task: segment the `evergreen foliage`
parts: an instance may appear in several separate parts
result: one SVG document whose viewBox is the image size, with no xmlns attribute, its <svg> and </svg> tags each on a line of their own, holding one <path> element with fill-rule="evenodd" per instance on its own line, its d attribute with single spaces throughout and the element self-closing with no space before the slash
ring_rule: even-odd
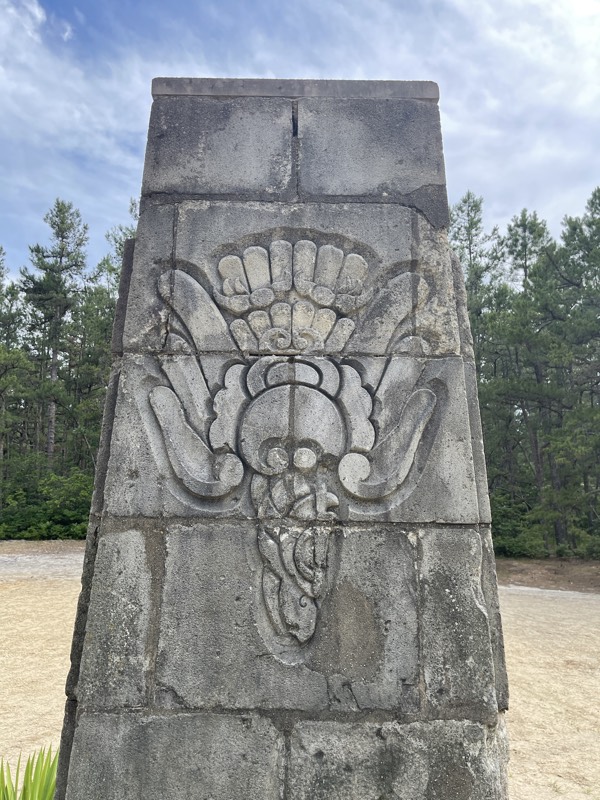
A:
<svg viewBox="0 0 600 800">
<path fill-rule="evenodd" d="M 483 230 L 482 199 L 468 192 L 453 209 L 450 237 L 464 268 L 474 338 L 496 553 L 513 556 L 577 555 L 598 558 L 600 548 L 600 187 L 594 191 L 581 218 L 565 217 L 560 243 L 553 241 L 543 220 L 524 209 L 510 221 L 504 235 Z"/>
<path fill-rule="evenodd" d="M 20 280 L 8 282 L 4 253 L 0 247 L 0 538 L 79 538 L 85 536 L 105 394 L 111 362 L 110 345 L 122 252 L 125 239 L 135 234 L 133 226 L 117 226 L 106 234 L 112 251 L 92 270 L 86 262 L 87 229 L 77 208 L 58 198 L 44 219 L 49 227 L 49 243 L 30 246 L 31 268 L 22 268 Z M 133 203 L 132 216 L 138 212 Z"/>
</svg>

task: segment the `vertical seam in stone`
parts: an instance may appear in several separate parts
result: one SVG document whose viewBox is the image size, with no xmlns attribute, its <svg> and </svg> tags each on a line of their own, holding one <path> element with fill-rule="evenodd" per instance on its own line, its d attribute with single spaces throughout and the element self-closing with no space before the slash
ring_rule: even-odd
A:
<svg viewBox="0 0 600 800">
<path fill-rule="evenodd" d="M 174 274 L 176 267 L 177 238 L 179 209 L 179 205 L 174 205 L 173 210 L 172 237 L 172 245 L 170 259 L 170 264 L 169 301 L 170 301 L 165 324 L 165 336 L 162 348 L 166 349 L 171 326 L 171 320 L 173 313 L 171 302 L 174 294 L 174 282 L 175 278 Z"/>
<path fill-rule="evenodd" d="M 146 693 L 146 703 L 149 708 L 156 708 L 156 665 L 158 654 L 161 623 L 162 598 L 164 587 L 167 551 L 166 546 L 166 531 L 162 529 L 147 531 L 144 538 L 145 546 L 145 553 L 151 576 L 150 595 L 150 610 L 145 655 L 147 666 L 145 673 Z"/>
<path fill-rule="evenodd" d="M 411 211 L 411 241 L 410 245 L 411 251 L 410 272 L 417 275 L 418 269 L 419 233 L 419 222 L 418 215 L 413 208 Z M 411 336 L 417 336 L 417 314 L 416 312 L 418 300 L 418 281 L 413 281 L 412 290 L 411 307 L 416 311 L 410 315 L 411 321 Z"/>
<path fill-rule="evenodd" d="M 291 145 L 292 167 L 292 179 L 293 201 L 299 201 L 299 166 L 300 144 L 298 129 L 299 111 L 299 105 L 298 100 L 292 100 L 292 134 Z"/>
</svg>

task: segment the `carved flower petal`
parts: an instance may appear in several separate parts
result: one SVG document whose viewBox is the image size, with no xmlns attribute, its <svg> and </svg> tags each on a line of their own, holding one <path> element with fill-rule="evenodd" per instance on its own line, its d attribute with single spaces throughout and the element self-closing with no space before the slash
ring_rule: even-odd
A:
<svg viewBox="0 0 600 800">
<path fill-rule="evenodd" d="M 314 282 L 324 287 L 328 287 L 331 291 L 335 287 L 342 265 L 344 258 L 344 254 L 342 250 L 332 245 L 323 245 L 318 250 L 316 267 L 314 273 Z"/>
<path fill-rule="evenodd" d="M 218 269 L 219 274 L 223 280 L 228 279 L 234 283 L 238 280 L 240 281 L 244 291 L 248 292 L 249 288 L 247 284 L 244 268 L 241 260 L 238 256 L 232 255 L 224 256 L 219 262 Z"/>
</svg>

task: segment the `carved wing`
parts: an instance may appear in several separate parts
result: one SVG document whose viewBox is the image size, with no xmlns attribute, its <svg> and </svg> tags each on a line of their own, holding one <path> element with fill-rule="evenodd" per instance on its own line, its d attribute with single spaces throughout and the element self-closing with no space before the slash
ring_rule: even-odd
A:
<svg viewBox="0 0 600 800">
<path fill-rule="evenodd" d="M 181 270 L 174 270 L 163 274 L 159 280 L 159 292 L 163 300 L 175 313 L 183 325 L 197 352 L 232 352 L 238 349 L 231 336 L 226 322 L 210 296 L 196 280 Z"/>
<path fill-rule="evenodd" d="M 348 453 L 340 462 L 338 473 L 343 486 L 352 495 L 363 500 L 377 500 L 390 494 L 403 485 L 413 470 L 419 451 L 427 446 L 423 436 L 435 412 L 438 399 L 433 390 L 427 387 L 414 388 L 419 376 L 419 366 L 408 360 L 401 360 L 402 364 L 391 362 L 380 383 L 375 399 L 376 413 L 379 430 L 378 440 L 368 456 L 357 452 Z M 415 485 L 419 476 L 414 476 Z"/>
<path fill-rule="evenodd" d="M 210 423 L 214 417 L 213 401 L 200 365 L 193 352 L 220 351 L 232 352 L 236 348 L 225 321 L 211 298 L 198 282 L 181 270 L 174 270 L 163 275 L 159 281 L 159 292 L 177 317 L 184 338 L 172 332 L 169 336 L 170 353 L 160 357 L 162 371 L 169 380 L 171 387 L 162 386 L 154 388 L 149 395 L 150 403 L 159 424 L 169 459 L 176 476 L 187 490 L 198 497 L 207 499 L 223 497 L 242 482 L 245 470 L 240 459 L 231 453 L 215 453 L 209 443 L 208 435 Z"/>
<path fill-rule="evenodd" d="M 415 311 L 424 305 L 429 295 L 429 288 L 427 282 L 416 274 L 405 272 L 392 279 L 376 295 L 359 322 L 349 344 L 352 350 L 378 354 L 395 351 L 411 352 L 416 346 L 422 348 L 427 346 L 419 337 L 411 336 L 412 320 Z"/>
<path fill-rule="evenodd" d="M 167 387 L 156 387 L 150 393 L 150 401 L 162 432 L 169 459 L 175 473 L 183 485 L 194 495 L 205 498 L 219 498 L 224 496 L 241 483 L 244 475 L 243 463 L 233 454 L 215 455 L 202 438 L 187 422 L 181 402 L 175 392 Z"/>
</svg>

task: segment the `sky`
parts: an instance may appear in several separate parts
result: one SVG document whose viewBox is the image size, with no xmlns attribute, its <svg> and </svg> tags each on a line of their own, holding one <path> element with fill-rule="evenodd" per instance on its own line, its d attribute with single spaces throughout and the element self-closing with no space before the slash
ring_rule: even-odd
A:
<svg viewBox="0 0 600 800">
<path fill-rule="evenodd" d="M 104 232 L 118 223 L 128 224 L 129 199 L 139 197 L 153 77 L 248 77 L 431 80 L 438 81 L 449 200 L 455 204 L 468 189 L 483 197 L 485 224 L 503 227 L 523 208 L 536 211 L 559 237 L 563 215 L 580 216 L 593 189 L 600 184 L 600 0 L 217 0 L 0 0 L 0 239 L 12 275 L 29 262 L 28 244 L 47 243 L 49 230 L 42 218 L 58 196 L 75 204 L 90 227 L 89 261 L 92 266 L 109 251 Z"/>
</svg>

